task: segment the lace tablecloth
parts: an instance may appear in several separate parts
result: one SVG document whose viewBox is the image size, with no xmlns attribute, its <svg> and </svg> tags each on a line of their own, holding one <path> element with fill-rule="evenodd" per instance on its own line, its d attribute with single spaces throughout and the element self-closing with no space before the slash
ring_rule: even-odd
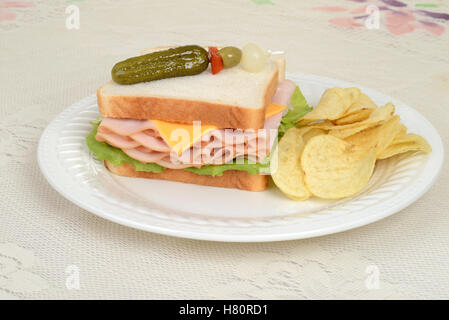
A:
<svg viewBox="0 0 449 320">
<path fill-rule="evenodd" d="M 310 73 L 346 80 L 376 89 L 406 102 L 427 117 L 438 130 L 449 151 L 449 42 L 448 1 L 426 1 L 322 0 L 318 1 L 268 0 L 114 1 L 110 0 L 46 1 L 42 0 L 0 1 L 0 298 L 272 298 L 276 299 L 347 298 L 449 298 L 449 235 L 448 168 L 447 163 L 435 185 L 413 205 L 389 218 L 351 231 L 307 240 L 253 244 L 219 243 L 179 239 L 135 230 L 97 218 L 63 198 L 46 183 L 36 163 L 36 149 L 39 137 L 46 125 L 67 106 L 92 93 L 110 76 L 110 65 L 147 47 L 182 44 L 232 44 L 240 46 L 252 40 L 264 47 L 287 51 L 287 71 Z"/>
</svg>

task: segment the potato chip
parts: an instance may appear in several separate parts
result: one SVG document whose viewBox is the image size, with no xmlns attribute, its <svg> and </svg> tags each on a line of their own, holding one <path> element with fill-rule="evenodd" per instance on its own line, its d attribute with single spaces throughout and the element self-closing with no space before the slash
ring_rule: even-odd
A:
<svg viewBox="0 0 449 320">
<path fill-rule="evenodd" d="M 331 88 L 326 90 L 323 94 L 317 106 L 308 114 L 298 121 L 298 125 L 304 125 L 319 120 L 336 120 L 352 114 L 357 113 L 361 110 L 372 110 L 378 106 L 365 94 L 360 91 L 360 89 L 353 87 L 349 88 Z M 367 115 L 368 111 L 364 111 L 363 115 Z"/>
<path fill-rule="evenodd" d="M 345 94 L 349 95 L 350 98 L 352 102 L 352 104 L 357 101 L 359 101 L 359 99 L 362 93 L 361 92 L 359 88 L 355 87 L 344 88 Z"/>
<path fill-rule="evenodd" d="M 432 149 L 428 142 L 422 137 L 416 134 L 405 134 L 407 135 L 402 135 L 395 138 L 391 144 L 378 155 L 378 159 L 384 159 L 400 154 L 411 151 L 422 151 L 426 153 L 430 153 Z"/>
<path fill-rule="evenodd" d="M 328 133 L 325 130 L 311 126 L 306 126 L 304 127 L 298 128 L 298 135 L 301 135 L 303 139 L 304 144 L 311 138 L 317 135 L 324 134 Z"/>
<path fill-rule="evenodd" d="M 408 143 L 409 142 L 414 141 L 412 142 L 424 140 L 425 143 L 422 145 L 427 144 L 427 141 L 422 137 L 416 134 L 411 133 L 409 134 L 405 134 L 397 135 L 392 142 L 392 144 Z"/>
<path fill-rule="evenodd" d="M 318 120 L 325 120 L 327 119 L 332 120 L 337 119 L 344 115 L 353 102 L 353 98 L 357 95 L 355 90 L 353 90 L 357 88 L 350 88 L 346 89 L 338 88 L 330 88 L 325 91 L 322 96 L 317 106 L 310 112 L 300 119 L 298 123 L 302 125 Z"/>
<path fill-rule="evenodd" d="M 377 104 L 367 95 L 363 93 L 362 93 L 359 98 L 358 102 L 360 103 L 363 108 L 376 108 L 377 106 Z"/>
<path fill-rule="evenodd" d="M 290 128 L 284 135 L 277 145 L 271 160 L 270 169 L 272 178 L 277 187 L 290 198 L 296 200 L 304 200 L 310 197 L 311 193 L 306 187 L 304 183 L 304 174 L 301 165 L 300 158 L 304 147 L 304 143 L 302 135 L 304 132 L 296 128 Z"/>
<path fill-rule="evenodd" d="M 407 129 L 405 125 L 402 124 L 401 123 L 400 128 L 396 136 L 393 140 L 392 143 L 399 137 L 405 136 L 407 133 Z"/>
<path fill-rule="evenodd" d="M 341 125 L 350 124 L 355 122 L 359 122 L 368 119 L 371 114 L 373 110 L 374 109 L 360 109 L 347 115 L 334 121 L 335 125 Z"/>
<path fill-rule="evenodd" d="M 375 165 L 377 159 L 383 159 L 409 151 L 419 151 L 430 152 L 431 148 L 425 139 L 415 134 L 407 134 L 407 129 L 400 121 L 400 117 L 394 115 L 395 107 L 391 102 L 379 107 L 365 94 L 356 88 L 330 88 L 324 92 L 316 108 L 297 122 L 298 128 L 292 128 L 286 133 L 275 150 L 270 167 L 275 184 L 290 198 L 298 200 L 304 200 L 312 196 L 328 199 L 338 199 L 354 195 L 362 190 L 368 183 L 373 173 Z"/>
<path fill-rule="evenodd" d="M 321 126 L 322 129 L 328 129 L 330 134 L 343 139 L 359 132 L 366 129 L 379 125 L 388 120 L 393 116 L 394 112 L 394 106 L 392 103 L 388 103 L 381 107 L 376 108 L 370 115 L 367 119 L 362 121 L 344 125 L 337 125 L 331 128 L 327 128 L 326 126 Z"/>
<path fill-rule="evenodd" d="M 308 127 L 314 128 L 327 131 L 330 134 L 336 136 L 340 138 L 344 138 L 366 129 L 371 126 L 375 126 L 377 123 L 367 123 L 361 122 L 353 124 L 343 125 L 336 125 L 329 121 L 324 121 L 322 122 L 314 123 L 307 126 Z"/>
<path fill-rule="evenodd" d="M 328 199 L 337 199 L 354 195 L 366 186 L 373 172 L 376 160 L 375 148 L 368 150 L 358 148 L 340 139 L 330 135 L 320 135 L 314 137 L 309 140 L 304 148 L 301 158 L 301 163 L 304 173 L 305 184 L 312 194 L 318 197 Z"/>
<path fill-rule="evenodd" d="M 376 122 L 377 121 L 385 121 L 391 118 L 393 115 L 395 111 L 395 105 L 390 102 L 389 102 L 383 106 L 375 108 L 368 119 L 366 121 Z"/>
<path fill-rule="evenodd" d="M 341 125 L 336 125 L 329 121 L 324 121 L 310 124 L 309 126 L 326 130 L 344 130 L 353 128 L 358 127 L 363 127 L 365 128 L 374 126 L 379 124 L 390 119 L 394 112 L 394 105 L 388 102 L 386 105 L 377 108 L 372 112 L 368 118 L 362 121 Z"/>
<path fill-rule="evenodd" d="M 304 143 L 305 144 L 312 138 L 318 135 L 321 135 L 326 134 L 326 131 L 318 128 L 309 128 L 311 129 L 307 131 L 302 135 Z"/>
<path fill-rule="evenodd" d="M 328 120 L 324 120 L 326 121 L 315 122 L 303 127 L 300 127 L 300 129 L 307 128 L 315 128 L 323 130 L 330 130 L 336 127 L 337 126 L 330 121 Z"/>
<path fill-rule="evenodd" d="M 381 125 L 364 130 L 359 132 L 344 139 L 345 141 L 362 148 L 368 149 L 375 148 L 376 150 L 376 156 L 379 156 L 383 150 L 384 150 L 391 144 L 393 140 L 397 135 L 401 133 L 403 127 L 405 128 L 400 122 L 399 116 L 394 116 L 389 120 Z"/>
<path fill-rule="evenodd" d="M 370 97 L 363 93 L 362 92 L 358 97 L 358 99 L 354 101 L 348 110 L 347 110 L 345 115 L 349 115 L 350 114 L 358 111 L 362 109 L 374 109 L 378 107 Z"/>
<path fill-rule="evenodd" d="M 344 139 L 348 137 L 366 129 L 370 128 L 370 126 L 369 124 L 365 124 L 363 125 L 362 125 L 350 128 L 339 130 L 338 129 L 329 131 L 329 134 L 339 138 L 342 139 Z"/>
</svg>

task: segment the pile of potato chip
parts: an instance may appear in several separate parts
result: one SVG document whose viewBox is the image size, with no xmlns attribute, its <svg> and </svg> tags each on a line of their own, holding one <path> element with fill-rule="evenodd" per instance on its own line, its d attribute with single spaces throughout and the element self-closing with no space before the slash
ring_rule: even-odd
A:
<svg viewBox="0 0 449 320">
<path fill-rule="evenodd" d="M 373 174 L 376 160 L 387 158 L 410 151 L 418 151 L 431 152 L 431 148 L 425 139 L 418 135 L 407 133 L 407 129 L 400 121 L 399 116 L 394 114 L 394 106 L 391 102 L 379 107 L 365 94 L 358 89 L 359 88 L 330 88 L 324 92 L 318 104 L 313 110 L 298 121 L 297 127 L 288 130 L 278 144 L 272 157 L 271 166 L 272 181 L 289 197 L 296 200 L 305 200 L 313 195 L 324 199 L 338 199 L 354 195 L 365 187 Z"/>
</svg>

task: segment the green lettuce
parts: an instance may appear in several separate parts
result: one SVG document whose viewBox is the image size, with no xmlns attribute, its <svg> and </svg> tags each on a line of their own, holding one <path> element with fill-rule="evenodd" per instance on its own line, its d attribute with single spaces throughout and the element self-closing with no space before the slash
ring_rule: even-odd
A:
<svg viewBox="0 0 449 320">
<path fill-rule="evenodd" d="M 155 163 L 143 163 L 130 157 L 121 150 L 110 145 L 104 142 L 98 142 L 95 138 L 101 118 L 91 122 L 93 129 L 86 138 L 86 143 L 91 152 L 100 160 L 107 160 L 115 165 L 121 165 L 128 162 L 132 164 L 136 171 L 141 171 L 157 173 L 163 172 L 166 168 Z M 183 169 L 200 175 L 222 176 L 225 171 L 230 170 L 234 170 L 245 171 L 251 174 L 269 173 L 270 159 L 268 156 L 262 163 L 255 163 L 251 162 L 247 159 L 239 160 L 220 165 L 206 165 L 199 167 L 191 167 Z M 294 126 L 297 120 L 311 110 L 306 101 L 298 86 L 291 97 L 291 103 L 292 107 L 282 119 L 279 129 L 278 138 L 281 138 L 288 129 Z"/>
<path fill-rule="evenodd" d="M 86 143 L 91 152 L 100 160 L 107 160 L 116 166 L 121 165 L 127 162 L 131 163 L 134 167 L 136 171 L 143 171 L 150 172 L 159 173 L 165 170 L 165 168 L 155 163 L 143 163 L 130 157 L 126 154 L 120 149 L 112 146 L 104 142 L 100 142 L 95 139 L 97 132 L 101 119 L 91 122 L 93 129 L 90 133 L 86 138 Z"/>
<path fill-rule="evenodd" d="M 312 110 L 312 107 L 309 106 L 305 98 L 300 90 L 298 86 L 297 86 L 293 93 L 291 98 L 290 103 L 292 107 L 282 119 L 278 131 L 278 138 L 280 139 L 285 133 L 289 129 L 296 126 L 296 122 L 306 114 Z"/>
<path fill-rule="evenodd" d="M 198 168 L 194 167 L 187 168 L 183 169 L 201 175 L 222 176 L 224 171 L 231 170 L 247 171 L 250 175 L 257 174 L 264 172 L 265 173 L 269 173 L 269 157 L 262 163 L 254 163 L 250 162 L 246 159 L 242 159 L 244 160 L 243 164 L 242 161 L 238 162 L 235 160 L 232 162 L 220 165 L 205 165 Z"/>
</svg>

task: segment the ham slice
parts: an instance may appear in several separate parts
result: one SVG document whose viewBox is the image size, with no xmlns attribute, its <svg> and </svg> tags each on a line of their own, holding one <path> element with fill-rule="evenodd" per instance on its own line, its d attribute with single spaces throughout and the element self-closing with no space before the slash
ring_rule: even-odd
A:
<svg viewBox="0 0 449 320">
<path fill-rule="evenodd" d="M 150 163 L 154 162 L 156 163 L 163 158 L 166 157 L 167 153 L 163 152 L 152 151 L 148 151 L 147 149 L 139 147 L 140 148 L 127 149 L 123 149 L 124 152 L 129 156 L 134 159 L 136 159 L 142 162 L 146 163 Z"/>
<path fill-rule="evenodd" d="M 131 135 L 130 137 L 141 145 L 146 147 L 150 146 L 152 150 L 162 152 L 170 152 L 171 148 L 168 145 L 160 136 L 158 137 L 153 136 L 147 133 L 147 131 L 142 131 L 144 132 L 139 132 Z"/>
<path fill-rule="evenodd" d="M 123 149 L 130 149 L 138 147 L 142 144 L 134 140 L 127 136 L 123 136 L 110 131 L 106 129 L 104 129 L 100 130 L 100 126 L 95 139 L 101 142 L 106 142 L 111 145 L 118 148 Z"/>
<path fill-rule="evenodd" d="M 148 129 L 157 130 L 156 126 L 149 120 L 144 120 L 122 119 L 108 118 L 104 118 L 101 123 L 101 127 L 106 128 L 115 133 L 119 135 L 125 136 L 129 136 L 134 133 L 141 132 Z"/>
<path fill-rule="evenodd" d="M 156 163 L 167 168 L 180 169 L 193 166 L 198 167 L 209 164 L 220 165 L 239 158 L 245 158 L 254 162 L 260 162 L 268 156 L 276 138 L 279 125 L 285 111 L 266 118 L 263 130 L 248 130 L 218 129 L 210 131 L 205 134 L 188 149 L 178 155 L 170 147 L 159 133 L 154 123 L 150 120 L 140 120 L 104 118 L 98 128 L 96 139 L 121 149 L 130 157 L 145 163 Z M 296 86 L 292 81 L 286 80 L 279 84 L 272 101 L 277 104 L 287 105 Z"/>
<path fill-rule="evenodd" d="M 290 100 L 293 93 L 296 88 L 296 84 L 292 81 L 290 80 L 286 80 L 279 83 L 276 91 L 273 97 L 272 98 L 272 103 L 285 106 L 285 105 L 289 105 Z"/>
</svg>

